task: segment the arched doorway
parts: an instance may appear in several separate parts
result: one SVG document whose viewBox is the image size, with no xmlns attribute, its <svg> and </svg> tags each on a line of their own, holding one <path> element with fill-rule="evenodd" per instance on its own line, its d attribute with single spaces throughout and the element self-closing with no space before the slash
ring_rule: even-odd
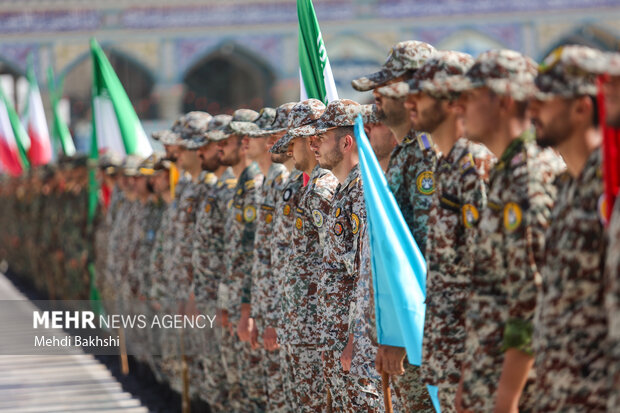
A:
<svg viewBox="0 0 620 413">
<path fill-rule="evenodd" d="M 602 28 L 594 25 L 585 25 L 570 33 L 564 36 L 554 43 L 545 52 L 540 58 L 542 59 L 548 55 L 551 51 L 560 46 L 567 45 L 582 45 L 606 51 L 620 51 L 620 40 L 618 37 Z"/>
<path fill-rule="evenodd" d="M 185 91 L 183 99 L 183 113 L 194 110 L 205 111 L 214 114 L 229 113 L 239 108 L 249 108 L 257 110 L 265 106 L 273 105 L 272 87 L 275 81 L 275 75 L 270 66 L 257 56 L 240 46 L 233 43 L 229 43 L 222 46 L 199 61 L 189 69 L 183 80 Z"/>
</svg>

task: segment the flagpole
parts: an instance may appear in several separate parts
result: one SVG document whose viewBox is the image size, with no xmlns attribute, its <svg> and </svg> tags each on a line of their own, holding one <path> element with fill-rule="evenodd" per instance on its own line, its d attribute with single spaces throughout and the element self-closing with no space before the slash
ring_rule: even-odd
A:
<svg viewBox="0 0 620 413">
<path fill-rule="evenodd" d="M 392 403 L 390 385 L 389 383 L 390 377 L 388 373 L 382 372 L 382 383 L 385 411 L 387 413 L 393 413 L 393 407 Z"/>
</svg>

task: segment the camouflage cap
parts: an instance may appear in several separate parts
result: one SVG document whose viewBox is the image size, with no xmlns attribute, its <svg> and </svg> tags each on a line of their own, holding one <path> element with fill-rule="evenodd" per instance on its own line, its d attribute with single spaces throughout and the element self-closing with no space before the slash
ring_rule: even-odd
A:
<svg viewBox="0 0 620 413">
<path fill-rule="evenodd" d="M 361 112 L 362 118 L 364 124 L 377 124 L 381 123 L 378 116 L 378 110 L 376 104 L 367 104 L 362 106 Z"/>
<path fill-rule="evenodd" d="M 398 77 L 409 71 L 416 70 L 422 66 L 425 62 L 435 51 L 434 47 L 427 43 L 418 41 L 404 41 L 398 43 L 392 47 L 385 62 L 379 71 L 351 81 L 353 88 L 359 91 L 366 91 L 374 89 L 383 85 L 389 81 Z"/>
<path fill-rule="evenodd" d="M 162 158 L 158 160 L 159 161 L 155 164 L 154 169 L 155 171 L 159 171 L 166 170 L 170 171 L 171 170 L 173 166 L 173 162 L 170 161 L 164 158 Z"/>
<path fill-rule="evenodd" d="M 152 176 L 155 172 L 155 166 L 161 158 L 161 156 L 157 154 L 153 153 L 148 157 L 141 162 L 138 169 L 138 176 Z"/>
<path fill-rule="evenodd" d="M 426 61 L 426 62 L 414 75 L 411 79 L 406 82 L 399 82 L 379 88 L 378 92 L 383 95 L 396 99 L 403 98 L 409 94 L 424 92 L 438 99 L 446 99 L 455 97 L 458 92 L 457 88 L 453 84 L 461 81 L 461 77 L 473 66 L 474 60 L 472 56 L 468 54 L 455 51 L 439 51 Z"/>
<path fill-rule="evenodd" d="M 221 114 L 213 117 L 209 123 L 207 132 L 206 133 L 206 137 L 211 141 L 215 142 L 220 141 L 226 139 L 230 136 L 226 131 L 229 125 L 233 118 L 231 115 Z"/>
<path fill-rule="evenodd" d="M 524 101 L 535 95 L 536 91 L 534 80 L 537 74 L 537 65 L 531 58 L 513 50 L 503 49 L 499 50 L 490 50 L 479 55 L 472 66 L 465 75 L 454 79 L 451 83 L 456 92 L 460 92 L 486 86 L 498 95 L 509 96 L 519 101 Z"/>
<path fill-rule="evenodd" d="M 141 164 L 144 159 L 137 155 L 127 155 L 123 162 L 122 167 L 122 171 L 125 176 L 137 176 L 139 173 L 139 169 Z"/>
<path fill-rule="evenodd" d="M 585 63 L 602 59 L 602 52 L 598 50 L 583 46 L 572 45 L 559 47 L 552 51 L 543 61 L 539 66 L 539 73 L 535 80 L 536 85 L 539 91 L 536 96 L 538 99 L 547 99 L 556 96 L 567 98 L 585 95 L 595 96 L 597 93 L 597 74 L 588 70 Z"/>
<path fill-rule="evenodd" d="M 259 113 L 259 117 L 251 124 L 252 126 L 248 127 L 246 134 L 250 137 L 256 137 L 256 138 L 268 136 L 269 133 L 265 134 L 264 130 L 272 125 L 275 119 L 276 115 L 276 109 L 269 107 L 264 107 Z M 230 125 L 234 128 L 236 126 Z"/>
<path fill-rule="evenodd" d="M 107 151 L 100 155 L 98 161 L 98 165 L 100 169 L 106 169 L 109 167 L 119 167 L 122 163 L 122 158 L 116 153 L 111 151 Z"/>
<path fill-rule="evenodd" d="M 280 133 L 288 129 L 288 118 L 289 114 L 297 102 L 290 102 L 279 106 L 275 111 L 275 117 L 271 124 L 261 128 L 262 130 L 254 134 L 258 137 L 263 136 L 268 136 L 274 134 Z"/>
<path fill-rule="evenodd" d="M 152 138 L 160 142 L 164 145 L 178 145 L 181 138 L 180 134 L 172 131 L 173 130 L 163 130 L 157 131 L 152 133 Z"/>
<path fill-rule="evenodd" d="M 287 126 L 288 132 L 275 143 L 270 150 L 273 153 L 277 154 L 286 152 L 289 144 L 294 137 L 290 132 L 295 129 L 308 125 L 319 119 L 326 109 L 324 103 L 317 99 L 308 99 L 295 104 L 289 113 Z"/>
<path fill-rule="evenodd" d="M 228 126 L 227 130 L 229 134 L 242 135 L 247 135 L 249 131 L 256 130 L 256 126 L 254 123 L 259 117 L 259 113 L 253 110 L 247 109 L 237 109 L 233 114 L 233 118 Z"/>
<path fill-rule="evenodd" d="M 357 102 L 347 99 L 341 99 L 330 102 L 321 117 L 315 122 L 309 125 L 289 130 L 289 133 L 295 137 L 302 136 L 313 136 L 325 133 L 329 130 L 341 127 L 354 126 L 358 114 L 362 113 L 363 106 Z"/>
<path fill-rule="evenodd" d="M 176 121 L 173 127 L 173 131 L 180 133 L 182 139 L 186 140 L 196 138 L 203 138 L 207 130 L 208 124 L 212 117 L 209 113 L 198 111 L 193 111 L 184 115 Z"/>
</svg>

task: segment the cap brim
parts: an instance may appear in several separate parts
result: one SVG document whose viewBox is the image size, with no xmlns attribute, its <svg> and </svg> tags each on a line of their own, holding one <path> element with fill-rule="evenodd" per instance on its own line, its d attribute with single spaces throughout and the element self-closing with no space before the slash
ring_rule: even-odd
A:
<svg viewBox="0 0 620 413">
<path fill-rule="evenodd" d="M 354 79 L 351 83 L 353 88 L 358 91 L 363 92 L 372 90 L 384 85 L 391 80 L 407 72 L 405 71 L 390 71 L 383 69 L 379 71 L 357 79 Z"/>
<path fill-rule="evenodd" d="M 377 92 L 383 96 L 394 99 L 401 99 L 407 97 L 410 92 L 409 84 L 406 82 L 400 82 L 386 86 L 381 87 L 377 89 Z"/>
<path fill-rule="evenodd" d="M 287 133 L 284 135 L 271 147 L 270 152 L 273 154 L 283 154 L 287 152 L 289 144 L 294 138 L 291 134 Z"/>
<path fill-rule="evenodd" d="M 206 137 L 207 137 L 209 141 L 216 142 L 224 140 L 230 137 L 232 135 L 223 130 L 212 130 L 214 131 L 209 131 L 206 133 Z"/>
</svg>

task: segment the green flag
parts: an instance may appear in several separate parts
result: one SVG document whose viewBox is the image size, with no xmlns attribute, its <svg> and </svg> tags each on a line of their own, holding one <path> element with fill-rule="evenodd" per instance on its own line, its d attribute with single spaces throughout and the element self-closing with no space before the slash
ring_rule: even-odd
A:
<svg viewBox="0 0 620 413">
<path fill-rule="evenodd" d="M 59 102 L 62 95 L 62 82 L 56 83 L 52 67 L 48 67 L 48 86 L 52 109 L 53 115 L 52 134 L 54 142 L 60 145 L 64 155 L 69 156 L 75 155 L 76 149 L 67 124 L 60 115 L 59 108 Z"/>
</svg>

